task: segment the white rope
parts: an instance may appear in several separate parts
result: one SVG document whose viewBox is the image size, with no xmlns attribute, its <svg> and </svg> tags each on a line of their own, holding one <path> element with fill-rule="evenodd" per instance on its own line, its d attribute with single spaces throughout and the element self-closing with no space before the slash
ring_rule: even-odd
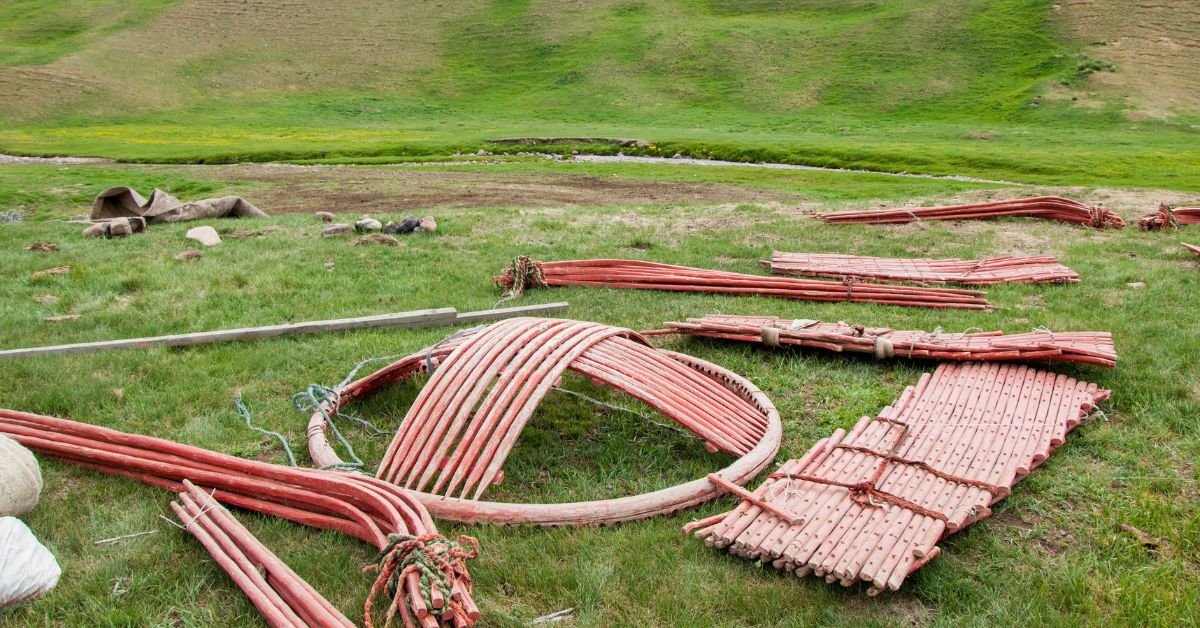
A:
<svg viewBox="0 0 1200 628">
<path fill-rule="evenodd" d="M 882 336 L 874 336 L 874 354 L 876 359 L 880 359 L 891 358 L 895 356 L 894 347 L 893 343 L 888 339 Z"/>
<path fill-rule="evenodd" d="M 190 531 L 190 527 L 205 514 L 218 505 L 218 503 L 214 498 L 216 488 L 210 490 L 210 492 L 207 499 L 198 513 L 188 521 L 184 522 L 182 525 L 162 515 L 158 516 L 169 524 L 185 531 Z"/>
</svg>

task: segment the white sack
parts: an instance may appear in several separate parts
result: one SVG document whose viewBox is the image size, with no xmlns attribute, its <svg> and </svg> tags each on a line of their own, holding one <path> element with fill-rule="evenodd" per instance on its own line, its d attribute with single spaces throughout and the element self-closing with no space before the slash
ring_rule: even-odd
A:
<svg viewBox="0 0 1200 628">
<path fill-rule="evenodd" d="M 53 588 L 57 583 L 61 574 L 61 570 L 56 560 L 47 548 L 43 546 L 24 523 L 15 517 L 0 517 L 0 608 L 39 596 Z"/>
<path fill-rule="evenodd" d="M 0 435 L 0 517 L 25 515 L 37 504 L 43 484 L 37 460 L 31 452 L 12 439 L 4 435 Z"/>
</svg>

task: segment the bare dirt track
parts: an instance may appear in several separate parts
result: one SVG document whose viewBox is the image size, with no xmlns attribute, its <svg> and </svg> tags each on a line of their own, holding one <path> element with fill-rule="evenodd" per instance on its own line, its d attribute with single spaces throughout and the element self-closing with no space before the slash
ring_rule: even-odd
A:
<svg viewBox="0 0 1200 628">
<path fill-rule="evenodd" d="M 256 203 L 269 208 L 271 214 L 320 211 L 343 212 L 380 212 L 413 211 L 435 208 L 503 207 L 516 206 L 531 208 L 562 206 L 742 201 L 784 201 L 798 199 L 796 195 L 785 192 L 706 183 L 684 183 L 565 173 L 495 173 L 476 169 L 460 171 L 417 171 L 409 169 L 341 168 L 263 165 L 197 167 L 190 175 L 218 181 L 236 180 L 265 185 L 252 195 Z"/>
<path fill-rule="evenodd" d="M 185 166 L 188 176 L 221 184 L 237 181 L 254 187 L 237 191 L 272 214 L 324 212 L 367 213 L 418 212 L 443 208 L 519 207 L 526 211 L 573 206 L 719 204 L 754 203 L 771 208 L 771 212 L 797 216 L 829 208 L 800 192 L 718 183 L 668 181 L 627 176 L 584 174 L 565 172 L 528 172 L 494 171 L 490 165 L 460 166 L 438 170 L 408 167 L 337 166 L 301 166 L 278 164 Z M 1162 190 L 1024 186 L 1008 188 L 969 190 L 955 194 L 854 204 L 878 208 L 970 203 L 1026 197 L 1041 194 L 1056 194 L 1112 209 L 1130 221 L 1153 210 L 1162 201 L 1174 206 L 1200 204 L 1200 195 Z"/>
</svg>

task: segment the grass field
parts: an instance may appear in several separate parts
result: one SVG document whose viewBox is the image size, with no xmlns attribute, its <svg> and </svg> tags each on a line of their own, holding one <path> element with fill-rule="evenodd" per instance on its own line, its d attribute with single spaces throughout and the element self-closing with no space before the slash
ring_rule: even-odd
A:
<svg viewBox="0 0 1200 628">
<path fill-rule="evenodd" d="M 9 3 L 0 8 L 0 80 L 11 96 L 0 101 L 0 152 L 105 156 L 134 161 L 225 162 L 328 157 L 351 161 L 380 156 L 445 155 L 457 149 L 521 150 L 523 146 L 492 143 L 511 138 L 620 138 L 642 140 L 642 146 L 619 148 L 610 143 L 558 142 L 554 148 L 719 158 L 988 177 L 1034 183 L 1154 187 L 1196 191 L 1200 178 L 1199 107 L 1186 80 L 1200 70 L 1195 31 L 1189 2 L 1122 12 L 1103 0 L 1055 4 L 1047 0 L 751 1 L 685 0 L 657 3 L 631 1 L 402 3 L 239 0 L 146 0 L 128 3 L 55 1 Z"/>
<path fill-rule="evenodd" d="M 5 348 L 450 306 L 465 310 L 490 307 L 499 296 L 489 279 L 517 253 L 548 259 L 620 256 L 761 274 L 757 261 L 774 249 L 903 256 L 986 256 L 1033 252 L 1057 255 L 1084 278 L 1075 286 L 1001 286 L 988 290 L 997 312 L 979 313 L 582 288 L 535 290 L 524 302 L 571 301 L 570 317 L 641 329 L 714 312 L 841 320 L 913 329 L 1112 330 L 1121 356 L 1119 368 L 1055 367 L 1113 390 L 1106 418 L 1081 426 L 1051 459 L 997 506 L 995 516 L 945 541 L 945 554 L 913 576 L 902 591 L 873 598 L 813 579 L 797 580 L 708 549 L 678 531 L 682 523 L 729 508 L 729 498 L 674 516 L 603 529 L 540 529 L 440 526 L 443 533 L 478 535 L 484 554 L 470 566 L 486 625 L 520 625 L 541 614 L 575 606 L 577 625 L 1181 625 L 1200 615 L 1200 515 L 1197 511 L 1200 397 L 1196 376 L 1200 331 L 1193 323 L 1198 261 L 1177 246 L 1192 233 L 1105 232 L 1032 221 L 829 227 L 803 215 L 810 210 L 974 196 L 1058 191 L 860 174 L 521 161 L 499 166 L 296 168 L 91 165 L 0 165 L 0 206 L 25 210 L 28 221 L 0 226 L 0 346 Z M 361 358 L 414 352 L 453 329 L 317 335 L 173 350 L 128 351 L 6 362 L 0 369 L 0 405 L 160 436 L 240 456 L 284 462 L 279 446 L 244 429 L 231 405 L 242 393 L 258 424 L 283 432 L 303 459 L 304 422 L 288 398 L 312 382 L 334 384 Z M 65 577 L 49 597 L 0 615 L 0 624 L 238 625 L 257 622 L 255 611 L 191 538 L 161 521 L 171 497 L 161 491 L 44 460 L 46 491 L 27 522 L 60 558 Z M 652 425 L 569 398 L 552 397 L 542 405 L 506 467 L 507 479 L 489 495 L 497 499 L 570 500 L 628 494 L 666 486 L 720 467 L 727 459 Z M 747 376 L 772 398 L 785 420 L 783 459 L 800 455 L 814 440 L 880 409 L 933 364 L 775 351 L 708 341 L 661 340 L 660 345 L 703 357 Z M 268 219 L 216 223 L 226 240 L 194 262 L 175 261 L 188 225 L 162 226 L 123 241 L 80 240 L 77 226 L 55 221 L 85 212 L 95 191 L 117 183 L 168 188 L 183 197 L 243 193 L 275 215 Z M 347 239 L 322 239 L 308 211 L 325 205 L 352 219 L 360 210 L 334 202 L 336 192 L 353 188 L 401 203 L 415 187 L 436 184 L 447 199 L 479 185 L 498 194 L 526 182 L 547 198 L 583 179 L 590 187 L 567 202 L 542 202 L 434 204 L 439 233 L 406 237 L 401 247 L 351 247 Z M 358 572 L 374 551 L 355 540 L 241 512 L 239 519 L 350 617 L 357 617 L 371 578 Z M 393 430 L 417 388 L 405 385 L 355 409 Z M 352 442 L 367 461 L 378 461 L 386 441 L 352 430 Z M 1156 557 L 1117 527 L 1133 524 L 1163 542 Z M 1150 194 L 1116 207 L 1133 220 L 1157 197 Z M 105 548 L 95 540 L 151 529 L 159 533 Z M 32 272 L 66 264 L 73 270 L 65 276 L 32 279 Z M 59 253 L 26 252 L 33 241 L 56 242 Z M 1096 199 L 1111 192 L 1080 187 L 1074 195 Z M 43 317 L 79 313 L 78 321 L 46 322 Z M 367 199 L 377 218 L 388 202 Z M 33 300 L 46 293 L 59 298 L 53 305 Z M 648 194 L 674 190 L 673 200 Z"/>
</svg>

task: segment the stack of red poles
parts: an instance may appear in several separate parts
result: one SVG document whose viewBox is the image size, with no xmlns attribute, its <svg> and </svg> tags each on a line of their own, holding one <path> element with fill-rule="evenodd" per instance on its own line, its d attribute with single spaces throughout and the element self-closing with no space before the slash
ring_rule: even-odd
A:
<svg viewBox="0 0 1200 628">
<path fill-rule="evenodd" d="M 932 376 L 926 374 L 874 419 L 863 417 L 849 433 L 838 429 L 799 459 L 786 462 L 732 511 L 684 526 L 708 545 L 803 577 L 811 574 L 848 587 L 856 582 L 870 583 L 869 595 L 900 587 L 908 575 L 940 554 L 939 540 L 991 514 L 990 505 L 1010 494 L 1013 486 L 1044 461 L 1108 392 L 1069 377 L 1016 365 L 970 363 L 941 365 Z"/>
<path fill-rule="evenodd" d="M 494 324 L 478 332 L 458 337 L 438 348 L 450 352 L 413 403 L 380 464 L 377 478 L 419 491 L 478 500 L 489 486 L 500 482 L 504 462 L 543 397 L 568 368 L 641 399 L 705 441 L 710 450 L 745 456 L 767 436 L 769 417 L 748 400 L 657 349 L 630 330 L 595 323 L 558 319 L 516 318 Z"/>
<path fill-rule="evenodd" d="M 1007 216 L 1020 217 L 1030 217 L 1067 222 L 1099 228 L 1123 228 L 1125 224 L 1121 217 L 1105 208 L 1088 206 L 1073 200 L 1055 196 L 1043 196 L 1030 198 L 948 206 L 870 210 L 829 212 L 818 214 L 826 223 L 837 224 L 861 223 L 866 224 L 906 223 L 911 221 L 976 219 Z"/>
<path fill-rule="evenodd" d="M 1007 335 L 1001 332 L 953 333 L 897 330 L 809 320 L 784 320 L 771 317 L 710 315 L 702 318 L 690 318 L 685 322 L 666 322 L 667 330 L 690 335 L 758 343 L 774 346 L 812 347 L 839 352 L 871 354 L 880 359 L 896 357 L 962 361 L 1028 361 L 1037 360 L 1084 363 L 1114 368 L 1117 357 L 1111 334 L 1107 332 L 1056 332 L 1044 331 Z"/>
<path fill-rule="evenodd" d="M 388 615 L 399 614 L 406 626 L 471 626 L 480 615 L 471 598 L 471 581 L 464 562 L 477 554 L 474 540 L 464 536 L 453 542 L 440 536 L 427 510 L 413 497 L 392 484 L 359 474 L 282 466 L 234 457 L 161 439 L 36 414 L 0 409 L 0 432 L 34 451 L 107 474 L 120 476 L 181 493 L 186 492 L 185 479 L 215 490 L 213 497 L 222 503 L 320 528 L 333 530 L 361 539 L 381 549 L 378 576 L 364 607 L 365 625 L 371 626 L 371 606 L 375 598 L 385 591 L 395 597 Z"/>
<path fill-rule="evenodd" d="M 771 262 L 764 262 L 774 274 L 892 282 L 903 282 L 925 284 L 991 285 L 1002 283 L 1078 283 L 1079 275 L 1052 256 L 1022 257 L 1004 257 L 975 260 L 956 259 L 920 259 L 888 258 L 833 254 L 790 253 L 773 251 Z"/>
<path fill-rule="evenodd" d="M 851 281 L 831 282 L 780 277 L 768 277 L 632 260 L 597 259 L 553 262 L 535 262 L 523 267 L 540 271 L 536 277 L 518 277 L 519 286 L 557 286 L 570 285 L 765 296 L 819 302 L 871 303 L 920 307 L 980 310 L 992 310 L 983 292 L 970 290 L 883 285 Z M 514 282 L 513 268 L 509 267 L 502 276 L 494 277 L 498 284 L 511 288 Z"/>
<path fill-rule="evenodd" d="M 719 497 L 724 492 L 752 480 L 773 461 L 783 438 L 779 414 L 764 393 L 741 376 L 705 360 L 656 348 L 632 330 L 566 319 L 516 318 L 458 333 L 341 387 L 314 409 L 307 429 L 309 453 L 316 465 L 331 466 L 342 463 L 326 435 L 330 414 L 422 372 L 431 375 L 404 419 L 380 465 L 378 477 L 414 489 L 411 494 L 440 519 L 466 523 L 558 525 L 606 525 L 673 513 Z M 486 488 L 503 480 L 503 464 L 537 406 L 551 390 L 574 395 L 560 383 L 569 370 L 600 386 L 610 386 L 662 412 L 689 434 L 699 437 L 710 452 L 725 451 L 738 458 L 712 476 L 645 493 L 581 502 L 527 503 L 479 501 Z"/>
<path fill-rule="evenodd" d="M 171 506 L 185 529 L 195 536 L 222 569 L 226 571 L 271 627 L 339 626 L 353 628 L 354 624 L 259 541 L 226 510 L 219 504 L 211 493 L 206 493 L 186 479 L 181 482 L 185 490 Z"/>
<path fill-rule="evenodd" d="M 1162 202 L 1154 212 L 1142 217 L 1138 223 L 1140 230 L 1163 230 L 1169 227 L 1174 228 L 1185 225 L 1200 224 L 1200 207 L 1189 207 L 1173 208 Z"/>
</svg>

